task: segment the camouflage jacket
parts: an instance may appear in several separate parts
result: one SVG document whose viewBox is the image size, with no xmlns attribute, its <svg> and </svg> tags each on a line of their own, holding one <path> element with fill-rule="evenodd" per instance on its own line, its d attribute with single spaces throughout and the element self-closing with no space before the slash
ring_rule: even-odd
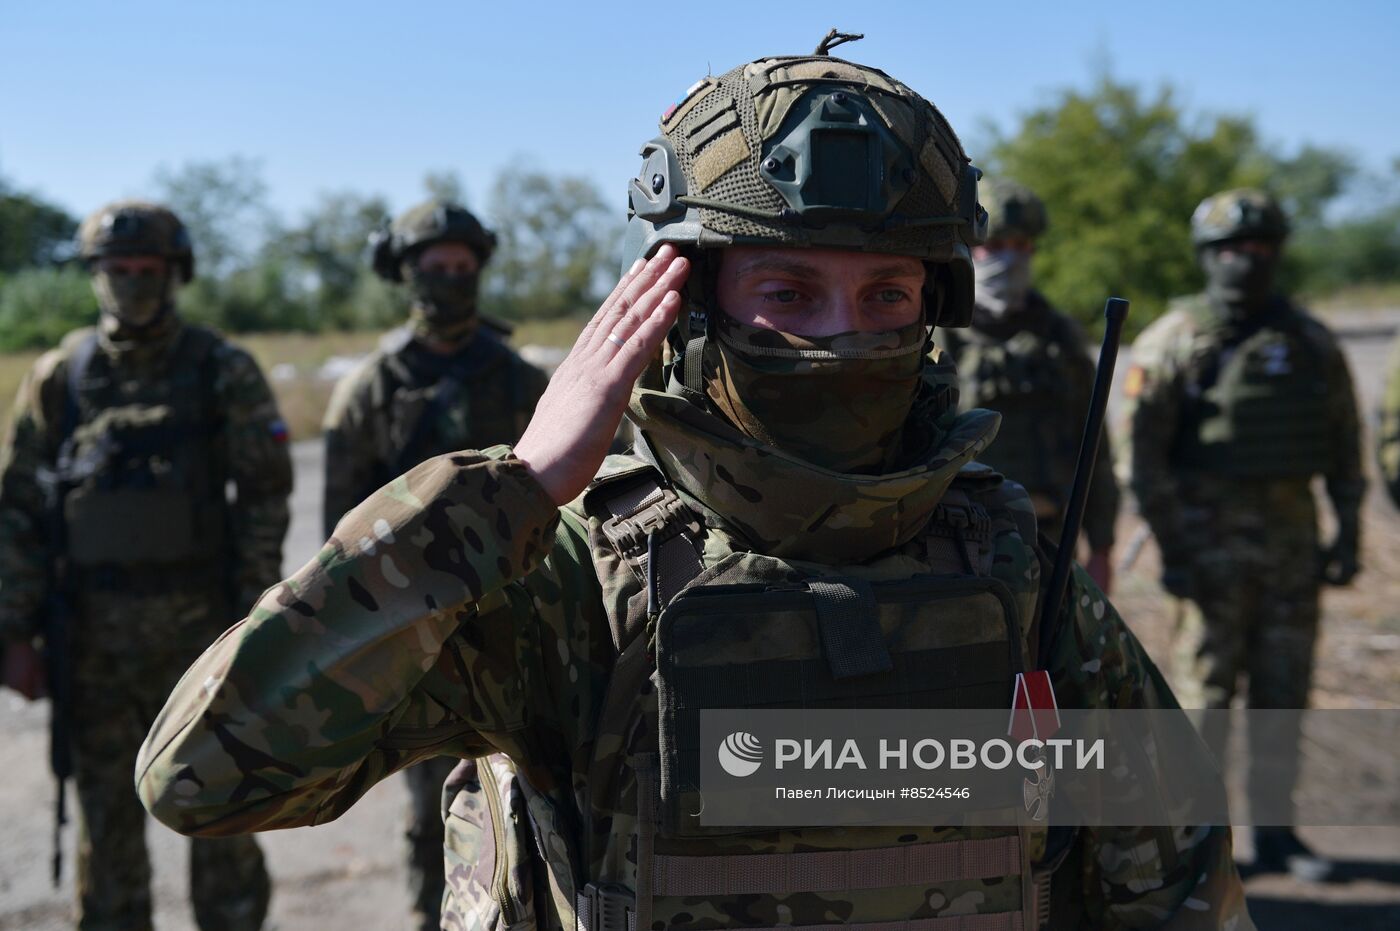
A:
<svg viewBox="0 0 1400 931">
<path fill-rule="evenodd" d="M 1038 516 L 1062 515 L 1069 497 L 1095 373 L 1083 331 L 1073 320 L 1050 305 L 1039 292 L 1031 291 L 1025 308 L 1000 320 L 988 320 L 978 311 L 969 330 L 940 330 L 937 339 L 955 360 L 960 378 L 960 404 L 963 409 L 986 408 L 1002 413 L 1002 425 L 995 440 L 980 460 L 1025 486 L 1037 503 Z M 1082 528 L 1093 550 L 1112 547 L 1120 494 L 1113 471 L 1108 433 L 1105 429 L 1086 505 Z"/>
<path fill-rule="evenodd" d="M 1388 375 L 1379 413 L 1379 424 L 1377 432 L 1377 453 L 1381 476 L 1393 501 L 1400 508 L 1400 339 L 1397 340 L 1391 354 Z"/>
<path fill-rule="evenodd" d="M 511 759 L 531 791 L 529 822 L 554 825 L 537 847 L 550 864 L 549 883 L 535 892 L 539 927 L 570 928 L 574 918 L 574 883 L 634 854 L 622 848 L 630 834 L 590 820 L 590 763 L 601 750 L 600 707 L 617 656 L 608 609 L 622 590 L 595 556 L 596 528 L 578 502 L 560 510 L 507 447 L 433 458 L 385 486 L 345 517 L 320 555 L 259 602 L 252 614 L 206 652 L 172 695 L 143 747 L 136 774 L 142 800 L 161 821 L 184 833 L 216 835 L 316 824 L 335 819 L 388 774 L 434 754 Z M 1228 827 L 1174 832 L 1137 828 L 1089 829 L 1080 834 L 1080 871 L 1061 880 L 1082 891 L 1085 928 L 1250 929 L 1230 851 Z M 1171 707 L 1174 701 L 1161 676 L 1107 601 L 1080 572 L 1072 584 L 1057 654 L 1049 660 L 1062 706 Z M 705 518 L 707 565 L 740 547 L 737 526 Z M 916 556 L 886 546 L 883 571 L 918 572 Z M 590 831 L 594 860 L 572 873 L 566 863 Z M 463 873 L 511 871 L 494 856 L 491 869 L 465 861 Z M 449 818 L 465 816 L 460 796 L 447 800 Z M 1002 514 L 998 525 L 1013 535 L 1018 524 Z M 472 926 L 466 915 L 448 915 L 460 927 Z M 752 490 L 734 483 L 733 494 L 752 496 Z M 980 411 L 969 420 L 994 421 Z"/>
<path fill-rule="evenodd" d="M 432 354 L 404 327 L 387 334 L 379 348 L 337 384 L 324 419 L 325 459 L 324 533 L 329 536 L 338 520 L 376 488 L 427 458 L 460 449 L 481 448 L 515 441 L 521 435 L 548 381 L 545 373 L 521 359 L 491 327 L 482 326 L 468 347 L 449 357 Z"/>
<path fill-rule="evenodd" d="M 248 352 L 215 336 L 211 352 L 213 401 L 217 414 L 214 433 L 207 438 L 223 473 L 237 490 L 229 511 L 226 560 L 229 564 L 227 596 L 236 599 L 241 610 L 281 576 L 281 548 L 289 520 L 288 502 L 292 479 L 286 429 L 262 372 Z M 19 388 L 8 436 L 0 455 L 0 634 L 9 639 L 34 634 L 49 584 L 49 525 L 41 474 L 56 467 L 67 402 L 67 365 L 76 350 L 91 338 L 91 328 L 70 333 L 59 347 L 39 357 Z M 188 327 L 178 326 L 157 344 L 118 349 L 102 337 L 95 352 L 102 353 L 134 406 L 150 402 L 162 392 L 149 387 L 167 374 L 175 342 Z M 160 532 L 160 515 L 151 515 L 151 531 Z"/>
<path fill-rule="evenodd" d="M 1309 485 L 1313 474 L 1321 473 L 1340 521 L 1356 526 L 1365 485 L 1361 464 L 1359 420 L 1351 376 L 1343 353 L 1327 326 L 1280 298 L 1264 318 L 1245 328 L 1220 323 L 1201 296 L 1179 301 L 1139 336 L 1132 349 L 1132 364 L 1125 379 L 1126 417 L 1129 425 L 1131 486 L 1169 564 L 1184 564 L 1198 545 L 1187 525 L 1195 512 L 1213 512 L 1223 520 L 1233 510 L 1261 515 L 1276 531 L 1314 523 L 1317 518 Z M 1233 470 L 1228 459 L 1219 466 L 1202 465 L 1201 449 L 1225 441 L 1219 424 L 1207 420 L 1219 416 L 1223 399 L 1217 392 L 1229 390 L 1221 381 L 1233 357 L 1262 341 L 1279 340 L 1263 356 L 1256 385 L 1275 377 L 1296 377 L 1310 387 L 1311 398 L 1301 401 L 1282 400 L 1289 410 L 1256 410 L 1249 419 L 1260 435 L 1251 442 L 1278 445 L 1271 457 L 1283 464 L 1294 453 L 1310 460 L 1294 474 L 1244 474 Z M 1305 455 L 1304 445 L 1316 444 L 1319 451 Z M 1306 430 L 1295 437 L 1283 430 Z"/>
</svg>

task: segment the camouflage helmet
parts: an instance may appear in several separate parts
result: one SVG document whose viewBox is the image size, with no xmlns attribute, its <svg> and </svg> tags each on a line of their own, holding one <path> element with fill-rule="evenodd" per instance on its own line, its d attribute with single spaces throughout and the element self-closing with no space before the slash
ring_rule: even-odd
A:
<svg viewBox="0 0 1400 931">
<path fill-rule="evenodd" d="M 1276 199 L 1264 191 L 1250 188 L 1240 188 L 1219 193 L 1205 199 L 1195 210 L 1191 219 L 1192 242 L 1197 248 L 1231 239 L 1249 238 L 1282 241 L 1290 232 L 1288 220 Z"/>
<path fill-rule="evenodd" d="M 121 200 L 106 205 L 85 218 L 78 230 L 78 254 L 86 263 L 105 256 L 127 255 L 158 256 L 166 259 L 179 270 L 182 281 L 187 282 L 193 278 L 194 258 L 188 230 L 170 209 L 153 203 L 136 200 Z"/>
<path fill-rule="evenodd" d="M 401 263 L 418 250 L 439 242 L 460 242 L 471 248 L 483 265 L 489 260 L 497 244 L 496 235 L 484 227 L 474 215 L 460 205 L 436 198 L 410 208 L 394 220 L 388 230 L 376 232 L 371 236 L 372 264 L 374 271 L 388 281 L 402 281 Z"/>
<path fill-rule="evenodd" d="M 987 235 L 988 240 L 1014 235 L 1036 240 L 1049 226 L 1043 201 L 1027 187 L 1010 179 L 1000 178 L 983 181 L 979 189 L 980 199 L 989 215 Z"/>
<path fill-rule="evenodd" d="M 878 70 L 823 54 L 826 44 L 813 56 L 763 58 L 694 84 L 660 119 L 660 135 L 642 148 L 643 166 L 629 185 L 629 210 L 623 268 L 667 243 L 702 249 L 748 244 L 832 248 L 914 256 L 929 264 L 930 324 L 966 326 L 971 317 L 973 286 L 970 247 L 985 238 L 986 215 L 977 202 L 978 170 L 971 165 L 954 131 L 936 108 L 910 88 Z"/>
</svg>

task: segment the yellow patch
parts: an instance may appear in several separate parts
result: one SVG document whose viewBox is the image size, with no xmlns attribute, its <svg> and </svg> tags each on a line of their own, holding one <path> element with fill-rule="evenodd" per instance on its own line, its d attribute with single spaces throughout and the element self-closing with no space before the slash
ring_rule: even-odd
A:
<svg viewBox="0 0 1400 931">
<path fill-rule="evenodd" d="M 1126 396 L 1130 398 L 1135 398 L 1140 394 L 1143 387 L 1146 375 L 1145 371 L 1141 366 L 1133 365 L 1129 370 L 1126 376 L 1125 381 L 1124 388 Z"/>
</svg>

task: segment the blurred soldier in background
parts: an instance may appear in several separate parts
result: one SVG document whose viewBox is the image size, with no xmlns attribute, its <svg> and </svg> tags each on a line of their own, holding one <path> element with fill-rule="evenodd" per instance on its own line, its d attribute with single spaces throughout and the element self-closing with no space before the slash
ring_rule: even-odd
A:
<svg viewBox="0 0 1400 931">
<path fill-rule="evenodd" d="M 959 376 L 961 408 L 987 408 L 1003 414 L 997 438 L 978 459 L 1023 485 L 1031 495 L 1041 532 L 1057 543 L 1071 487 L 1095 372 L 1082 331 L 1074 321 L 1051 306 L 1031 284 L 1031 266 L 1036 240 L 1048 226 L 1043 202 L 1026 187 L 1011 181 L 994 179 L 981 184 L 982 200 L 989 214 L 988 240 L 972 249 L 976 284 L 976 304 L 969 330 L 940 330 L 940 343 L 953 355 Z M 1110 588 L 1110 558 L 1119 498 L 1105 431 L 1082 525 L 1092 553 L 1086 568 L 1104 591 Z"/>
<path fill-rule="evenodd" d="M 496 238 L 464 207 L 432 199 L 407 211 L 373 241 L 373 270 L 388 281 L 404 283 L 412 291 L 411 321 L 386 335 L 378 350 L 337 385 L 325 418 L 326 467 L 324 523 L 328 538 L 341 517 L 380 486 L 429 458 L 449 452 L 512 443 L 522 434 L 547 383 L 547 375 L 522 360 L 506 343 L 507 329 L 477 314 L 478 276 L 494 250 Z M 417 927 L 437 930 L 444 883 L 441 796 L 443 784 L 457 760 L 438 756 L 406 771 L 410 793 L 409 868 Z"/>
<path fill-rule="evenodd" d="M 1400 339 L 1397 339 L 1392 351 L 1384 394 L 1381 406 L 1377 439 L 1377 452 L 1380 471 L 1387 490 L 1393 502 L 1400 508 Z"/>
<path fill-rule="evenodd" d="M 1204 201 L 1192 217 L 1192 235 L 1206 279 L 1206 292 L 1181 301 L 1137 339 L 1125 390 L 1130 407 L 1132 488 L 1162 550 L 1164 587 L 1181 600 L 1176 654 L 1177 692 L 1185 708 L 1228 708 L 1241 673 L 1247 676 L 1250 708 L 1302 708 L 1306 707 L 1319 617 L 1319 581 L 1345 586 L 1359 571 L 1359 508 L 1363 493 L 1357 409 L 1350 372 L 1330 330 L 1273 290 L 1288 222 L 1275 199 L 1260 191 L 1244 189 L 1221 193 Z M 1251 725 L 1250 797 L 1288 801 L 1296 779 L 1296 729 L 1282 734 Z M 1256 829 L 1257 869 L 1288 869 L 1303 878 L 1323 878 L 1331 864 L 1310 852 L 1288 827 Z M 1323 474 L 1337 518 L 1338 532 L 1328 548 L 1320 551 L 1311 479 Z M 1207 735 L 1219 753 L 1226 737 L 1222 731 Z"/>
<path fill-rule="evenodd" d="M 77 880 L 81 930 L 132 931 L 151 928 L 151 872 L 144 839 L 145 813 L 131 785 L 136 753 L 171 688 L 191 661 L 278 579 L 292 480 L 286 430 L 264 377 L 252 357 L 211 330 L 183 323 L 173 306 L 176 289 L 192 278 L 194 262 L 187 230 L 168 209 L 127 200 L 106 206 L 83 221 L 78 242 L 101 310 L 99 326 L 75 331 L 37 361 L 19 391 L 9 435 L 0 454 L 0 633 L 7 642 L 7 681 L 33 697 L 45 689 L 32 644 L 65 613 L 69 649 L 49 660 L 54 694 L 66 696 L 68 729 L 56 737 L 71 749 L 81 814 Z M 250 836 L 193 840 L 191 847 L 191 894 L 198 926 L 206 931 L 260 928 L 271 890 L 259 848 Z"/>
</svg>

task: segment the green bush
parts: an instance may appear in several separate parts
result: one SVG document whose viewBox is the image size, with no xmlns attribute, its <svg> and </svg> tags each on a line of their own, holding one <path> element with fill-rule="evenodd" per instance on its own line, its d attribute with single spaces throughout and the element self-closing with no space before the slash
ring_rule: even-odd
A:
<svg viewBox="0 0 1400 931">
<path fill-rule="evenodd" d="M 70 330 L 95 323 L 99 313 L 87 275 L 75 266 L 55 268 L 32 268 L 0 276 L 0 352 L 52 347 Z"/>
</svg>

